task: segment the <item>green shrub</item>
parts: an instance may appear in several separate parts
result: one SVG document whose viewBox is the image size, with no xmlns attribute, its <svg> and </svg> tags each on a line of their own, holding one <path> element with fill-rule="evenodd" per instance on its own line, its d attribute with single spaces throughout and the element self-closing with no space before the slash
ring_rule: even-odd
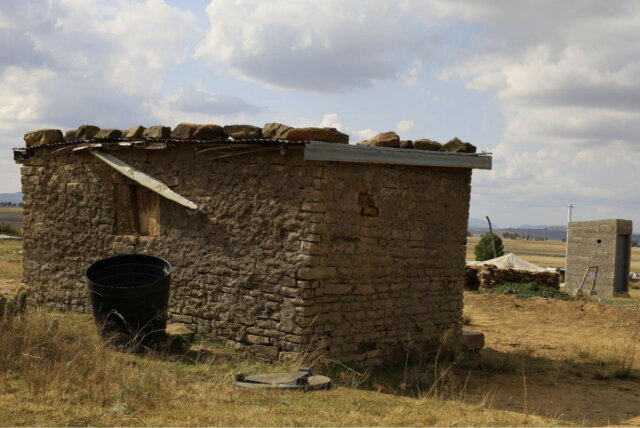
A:
<svg viewBox="0 0 640 428">
<path fill-rule="evenodd" d="M 494 258 L 492 242 L 491 241 L 491 233 L 483 234 L 477 245 L 475 246 L 474 253 L 477 261 L 483 261 L 488 260 Z M 504 250 L 501 238 L 493 233 L 496 251 L 496 257 L 504 256 Z"/>
<path fill-rule="evenodd" d="M 16 292 L 13 298 L 8 299 L 1 295 L 0 296 L 0 322 L 10 320 L 14 317 L 23 314 L 26 308 L 27 291 L 21 285 Z"/>
<path fill-rule="evenodd" d="M 533 282 L 528 283 L 506 283 L 498 287 L 488 290 L 478 291 L 477 294 L 511 294 L 521 298 L 527 298 L 535 296 L 560 300 L 574 300 L 574 298 L 553 287 L 542 286 Z"/>
</svg>

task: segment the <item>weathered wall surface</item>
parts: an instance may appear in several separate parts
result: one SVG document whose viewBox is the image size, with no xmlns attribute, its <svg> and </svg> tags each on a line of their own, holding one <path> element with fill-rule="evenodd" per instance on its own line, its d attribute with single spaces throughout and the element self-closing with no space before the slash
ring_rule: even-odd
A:
<svg viewBox="0 0 640 428">
<path fill-rule="evenodd" d="M 78 154 L 41 152 L 25 161 L 22 171 L 25 208 L 25 283 L 34 289 L 37 302 L 64 310 L 89 311 L 84 272 L 93 261 L 116 254 L 145 253 L 165 258 L 173 265 L 170 317 L 198 331 L 252 347 L 257 354 L 273 360 L 290 351 L 319 352 L 341 361 L 364 361 L 369 364 L 403 360 L 406 349 L 428 349 L 447 330 L 454 337 L 461 336 L 461 322 L 465 234 L 469 203 L 471 171 L 464 169 L 354 164 L 304 161 L 301 150 L 291 150 L 284 156 L 277 152 L 212 161 L 187 149 L 169 148 L 165 150 L 118 150 L 114 155 L 168 184 L 172 189 L 201 206 L 201 213 L 191 214 L 187 209 L 160 198 L 160 236 L 141 236 L 122 228 L 122 205 L 116 202 L 119 187 L 133 184 L 88 153 Z"/>
<path fill-rule="evenodd" d="M 311 213 L 311 233 L 303 244 L 303 250 L 310 255 L 307 268 L 300 275 L 299 285 L 308 304 L 302 315 L 303 324 L 308 326 L 315 349 L 323 349 L 335 359 L 364 361 L 373 365 L 383 361 L 404 361 L 407 349 L 432 347 L 446 330 L 455 338 L 461 335 L 461 324 L 466 227 L 468 215 L 471 173 L 469 169 L 451 169 L 355 164 L 326 163 L 317 165 L 312 199 L 305 206 Z"/>
<path fill-rule="evenodd" d="M 632 222 L 628 220 L 613 219 L 593 221 L 575 222 L 569 223 L 567 268 L 565 286 L 568 292 L 579 288 L 586 271 L 589 267 L 594 266 L 598 267 L 595 285 L 595 290 L 599 296 L 610 296 L 614 295 L 616 256 L 616 248 L 618 235 L 630 235 L 632 231 Z M 593 281 L 587 276 L 582 290 L 590 290 Z"/>
</svg>

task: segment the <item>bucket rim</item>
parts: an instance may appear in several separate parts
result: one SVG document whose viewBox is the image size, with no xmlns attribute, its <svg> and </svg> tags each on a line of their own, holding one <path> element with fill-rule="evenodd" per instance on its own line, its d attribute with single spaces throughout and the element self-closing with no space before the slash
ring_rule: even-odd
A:
<svg viewBox="0 0 640 428">
<path fill-rule="evenodd" d="M 95 287 L 109 290 L 116 289 L 135 289 L 142 290 L 146 288 L 153 288 L 163 281 L 171 277 L 172 271 L 172 266 L 166 259 L 148 254 L 122 254 L 100 259 L 94 262 L 85 270 L 85 277 L 88 282 L 89 288 Z M 159 262 L 165 269 L 166 273 L 152 282 L 143 285 L 118 287 L 104 285 L 97 282 L 90 277 L 94 270 L 98 269 L 100 265 L 109 263 L 110 262 L 114 263 L 121 259 L 127 259 L 130 258 L 134 258 L 145 259 L 149 261 Z"/>
</svg>

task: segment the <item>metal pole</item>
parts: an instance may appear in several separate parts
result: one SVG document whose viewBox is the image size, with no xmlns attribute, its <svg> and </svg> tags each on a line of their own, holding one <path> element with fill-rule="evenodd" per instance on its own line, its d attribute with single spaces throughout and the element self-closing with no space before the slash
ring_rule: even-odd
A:
<svg viewBox="0 0 640 428">
<path fill-rule="evenodd" d="M 567 268 L 568 252 L 569 230 L 569 224 L 571 223 L 572 217 L 572 213 L 573 205 L 570 203 L 568 206 L 568 211 L 567 230 L 565 246 L 565 275 L 566 273 Z"/>
<path fill-rule="evenodd" d="M 490 220 L 488 216 L 486 216 L 489 225 L 491 240 L 494 258 L 497 258 L 497 256 L 495 244 L 494 237 Z"/>
</svg>

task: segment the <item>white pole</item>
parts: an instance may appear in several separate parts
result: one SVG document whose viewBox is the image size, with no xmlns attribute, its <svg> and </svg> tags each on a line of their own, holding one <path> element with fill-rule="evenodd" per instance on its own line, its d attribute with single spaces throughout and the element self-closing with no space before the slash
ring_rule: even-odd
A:
<svg viewBox="0 0 640 428">
<path fill-rule="evenodd" d="M 565 276 L 566 274 L 567 267 L 568 251 L 569 229 L 569 225 L 572 219 L 572 213 L 573 205 L 570 203 L 568 206 L 568 211 L 567 230 L 565 246 Z"/>
</svg>

